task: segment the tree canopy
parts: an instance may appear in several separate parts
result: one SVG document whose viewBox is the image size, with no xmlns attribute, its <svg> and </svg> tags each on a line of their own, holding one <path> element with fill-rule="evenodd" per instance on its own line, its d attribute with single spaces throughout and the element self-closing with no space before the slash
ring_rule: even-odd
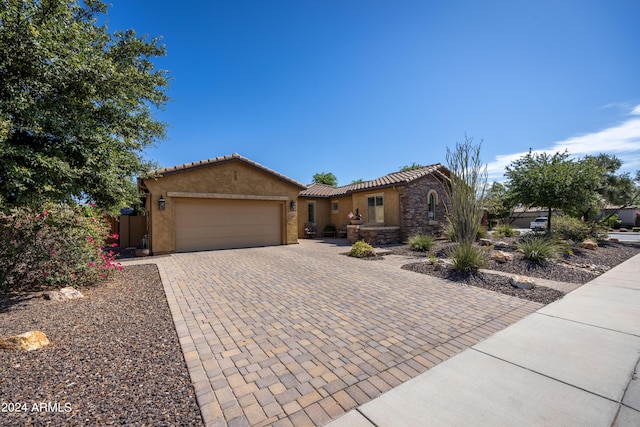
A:
<svg viewBox="0 0 640 427">
<path fill-rule="evenodd" d="M 488 219 L 491 223 L 507 221 L 512 214 L 514 205 L 511 195 L 503 184 L 494 181 L 487 191 L 484 201 L 485 208 L 487 209 Z"/>
<path fill-rule="evenodd" d="M 424 167 L 424 165 L 419 164 L 413 161 L 411 165 L 405 165 L 400 167 L 399 170 L 401 172 L 408 171 Z"/>
<path fill-rule="evenodd" d="M 167 71 L 155 69 L 151 59 L 165 55 L 165 47 L 159 44 L 159 39 L 137 36 L 134 30 L 110 32 L 98 19 L 108 12 L 106 4 L 96 0 L 24 0 L 0 2 L 0 208 L 41 204 L 45 202 L 93 201 L 103 208 L 112 209 L 128 203 L 136 194 L 133 178 L 147 170 L 149 166 L 142 157 L 142 150 L 165 135 L 165 124 L 154 118 L 153 108 L 162 108 L 168 99 L 165 92 L 168 86 Z"/>
<path fill-rule="evenodd" d="M 317 173 L 313 175 L 313 182 L 315 183 L 328 185 L 336 187 L 338 183 L 337 179 L 333 173 L 329 172 L 330 173 L 320 172 L 322 173 Z"/>
<path fill-rule="evenodd" d="M 584 159 L 591 161 L 605 169 L 602 181 L 597 191 L 602 197 L 604 202 L 611 205 L 622 207 L 636 203 L 635 185 L 629 173 L 615 174 L 622 167 L 622 161 L 615 156 L 605 154 L 601 154 L 597 156 L 588 156 Z"/>
<path fill-rule="evenodd" d="M 513 200 L 529 207 L 533 206 L 544 207 L 548 209 L 547 231 L 551 231 L 551 213 L 553 209 L 572 210 L 577 210 L 589 205 L 598 197 L 597 191 L 601 183 L 605 168 L 601 165 L 588 159 L 578 160 L 570 160 L 568 152 L 556 153 L 552 156 L 546 153 L 536 154 L 530 150 L 528 154 L 512 162 L 506 169 L 507 185 L 512 195 Z"/>
</svg>

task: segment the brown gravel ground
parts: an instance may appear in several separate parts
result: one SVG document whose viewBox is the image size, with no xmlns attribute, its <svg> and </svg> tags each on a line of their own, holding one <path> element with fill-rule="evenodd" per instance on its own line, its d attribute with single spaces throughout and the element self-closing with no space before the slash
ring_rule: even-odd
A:
<svg viewBox="0 0 640 427">
<path fill-rule="evenodd" d="M 565 254 L 558 259 L 544 264 L 538 264 L 524 259 L 521 253 L 516 252 L 515 243 L 516 239 L 494 239 L 494 242 L 501 241 L 508 245 L 497 249 L 513 253 L 514 261 L 503 263 L 490 260 L 485 267 L 486 270 L 493 270 L 549 280 L 582 284 L 592 280 L 609 269 L 640 253 L 640 243 L 624 243 L 602 242 L 595 251 L 578 248 L 572 248 L 573 255 Z M 560 298 L 565 294 L 556 290 L 536 285 L 531 290 L 515 289 L 509 283 L 508 277 L 482 272 L 466 274 L 458 272 L 450 268 L 442 268 L 438 269 L 426 262 L 409 263 L 401 268 L 424 274 L 428 274 L 460 283 L 478 287 L 537 302 L 547 304 Z M 447 242 L 440 242 L 428 253 L 412 251 L 407 245 L 388 248 L 395 254 L 409 255 L 419 257 L 426 257 L 432 254 L 440 258 L 446 258 L 446 250 L 453 245 Z"/>
<path fill-rule="evenodd" d="M 0 336 L 19 334 L 31 330 L 42 330 L 52 343 L 37 352 L 0 350 L 0 426 L 37 425 L 145 425 L 149 426 L 202 425 L 202 419 L 157 269 L 155 265 L 126 266 L 120 277 L 108 283 L 81 289 L 86 298 L 64 302 L 47 301 L 36 294 L 15 295 L 9 298 L 0 296 Z M 45 402 L 55 411 L 34 411 L 34 406 Z M 16 413 L 14 403 L 20 403 L 25 412 Z"/>
</svg>

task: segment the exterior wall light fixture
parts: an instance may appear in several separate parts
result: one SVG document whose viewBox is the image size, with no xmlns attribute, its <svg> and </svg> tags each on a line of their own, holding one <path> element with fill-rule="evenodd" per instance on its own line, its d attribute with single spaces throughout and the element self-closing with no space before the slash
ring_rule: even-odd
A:
<svg viewBox="0 0 640 427">
<path fill-rule="evenodd" d="M 158 200 L 159 210 L 165 210 L 166 206 L 166 201 L 162 195 L 161 195 L 159 199 Z"/>
<path fill-rule="evenodd" d="M 290 211 L 296 211 L 297 206 L 296 201 L 292 200 L 291 200 L 289 204 Z"/>
</svg>

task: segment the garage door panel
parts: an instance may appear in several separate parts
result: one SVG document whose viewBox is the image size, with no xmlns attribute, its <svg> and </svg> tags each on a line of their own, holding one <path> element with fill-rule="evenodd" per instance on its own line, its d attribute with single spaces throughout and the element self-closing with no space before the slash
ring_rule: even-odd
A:
<svg viewBox="0 0 640 427">
<path fill-rule="evenodd" d="M 282 243 L 282 207 L 280 202 L 232 200 L 190 199 L 177 201 L 175 208 L 176 226 L 176 251 L 191 251 L 259 246 L 278 245 Z"/>
</svg>

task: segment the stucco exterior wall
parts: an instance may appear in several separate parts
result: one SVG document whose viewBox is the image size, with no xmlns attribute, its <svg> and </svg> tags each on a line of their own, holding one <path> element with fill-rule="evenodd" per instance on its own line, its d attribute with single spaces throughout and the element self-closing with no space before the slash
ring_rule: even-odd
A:
<svg viewBox="0 0 640 427">
<path fill-rule="evenodd" d="M 300 219 L 297 230 L 298 236 L 300 238 L 305 238 L 307 237 L 304 229 L 309 217 L 309 209 L 308 207 L 310 202 L 315 204 L 316 218 L 317 237 L 321 237 L 325 226 L 331 223 L 331 208 L 329 199 L 323 198 L 300 197 L 298 205 L 298 214 Z"/>
<path fill-rule="evenodd" d="M 388 187 L 390 188 L 377 189 L 364 192 L 352 193 L 352 210 L 355 214 L 356 209 L 359 209 L 359 213 L 363 216 L 363 220 L 365 224 L 372 222 L 368 217 L 368 198 L 370 197 L 382 195 L 384 197 L 383 201 L 384 211 L 384 226 L 399 226 L 400 222 L 399 187 Z"/>
<path fill-rule="evenodd" d="M 353 195 L 343 196 L 344 197 L 334 198 L 330 198 L 331 218 L 331 223 L 335 225 L 339 229 L 344 225 L 349 224 L 348 214 L 355 211 L 353 207 L 352 196 Z M 333 211 L 333 202 L 338 202 L 338 212 Z"/>
<path fill-rule="evenodd" d="M 288 244 L 297 243 L 298 229 L 298 211 L 290 211 L 289 205 L 290 201 L 297 201 L 300 188 L 257 168 L 240 161 L 229 161 L 175 172 L 156 179 L 145 179 L 144 183 L 149 193 L 146 205 L 147 213 L 150 217 L 149 243 L 151 251 L 155 254 L 167 253 L 175 251 L 175 218 L 174 207 L 177 196 L 170 193 L 187 193 L 194 197 L 219 198 L 217 197 L 264 199 L 269 201 L 279 197 L 283 206 L 283 243 Z M 162 194 L 166 202 L 166 209 L 161 211 L 158 207 L 158 200 Z"/>
</svg>

